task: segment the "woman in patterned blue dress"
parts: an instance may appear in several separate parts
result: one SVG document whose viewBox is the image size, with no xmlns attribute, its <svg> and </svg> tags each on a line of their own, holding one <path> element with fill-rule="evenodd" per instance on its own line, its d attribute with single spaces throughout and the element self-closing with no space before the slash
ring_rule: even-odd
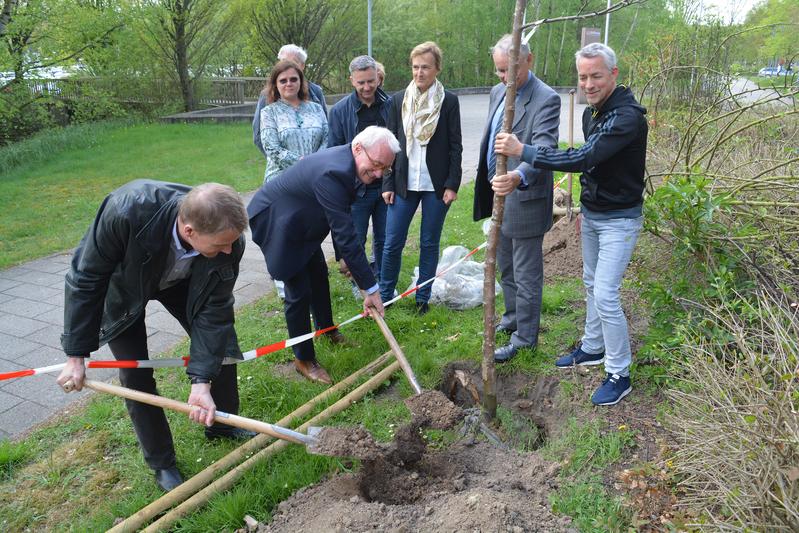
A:
<svg viewBox="0 0 799 533">
<path fill-rule="evenodd" d="M 327 147 L 328 125 L 323 109 L 320 105 L 309 100 L 309 94 L 302 70 L 293 61 L 280 61 L 273 67 L 265 90 L 268 104 L 261 112 L 261 140 L 267 156 L 267 163 L 264 182 L 268 181 L 306 155 Z"/>
</svg>

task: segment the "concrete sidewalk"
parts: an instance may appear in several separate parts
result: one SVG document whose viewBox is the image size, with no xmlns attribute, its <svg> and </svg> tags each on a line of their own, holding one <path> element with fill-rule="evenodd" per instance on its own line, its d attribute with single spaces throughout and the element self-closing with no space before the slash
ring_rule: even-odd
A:
<svg viewBox="0 0 799 533">
<path fill-rule="evenodd" d="M 64 363 L 65 357 L 59 345 L 63 324 L 64 277 L 69 267 L 72 252 L 64 252 L 35 260 L 0 272 L 0 373 Z M 26 377 L 0 382 L 0 439 L 18 436 L 91 392 L 87 391 L 66 395 L 55 383 L 56 374 Z M 463 184 L 473 180 L 478 161 L 480 142 L 487 114 L 488 95 L 468 95 L 460 97 L 463 138 Z M 235 290 L 236 308 L 252 302 L 266 294 L 273 286 L 267 273 L 263 257 L 258 247 L 250 241 L 248 232 L 248 241 Z M 186 336 L 182 326 L 157 302 L 150 302 L 147 308 L 148 347 L 151 354 L 158 354 L 174 346 Z M 91 379 L 108 380 L 116 378 L 116 369 L 87 369 L 87 374 Z M 567 139 L 568 115 L 568 95 L 562 95 L 561 140 Z M 114 359 L 106 346 L 91 355 L 95 359 Z M 327 258 L 333 257 L 329 236 L 324 247 Z M 575 124 L 579 124 L 583 106 L 575 110 Z M 582 142 L 582 135 L 576 125 L 575 142 Z M 249 201 L 251 194 L 244 198 Z"/>
</svg>

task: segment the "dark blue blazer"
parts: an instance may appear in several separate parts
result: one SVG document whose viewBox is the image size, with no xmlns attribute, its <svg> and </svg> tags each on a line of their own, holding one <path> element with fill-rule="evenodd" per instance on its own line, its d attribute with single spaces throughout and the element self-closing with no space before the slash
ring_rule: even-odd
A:
<svg viewBox="0 0 799 533">
<path fill-rule="evenodd" d="M 292 278 L 303 269 L 330 231 L 340 256 L 346 261 L 358 286 L 363 289 L 371 288 L 377 283 L 369 265 L 364 249 L 357 237 L 349 208 L 356 198 L 357 191 L 365 189 L 357 175 L 351 145 L 347 144 L 309 154 L 258 189 L 248 207 L 252 239 L 263 251 L 269 273 L 274 279 L 285 280 Z"/>
</svg>

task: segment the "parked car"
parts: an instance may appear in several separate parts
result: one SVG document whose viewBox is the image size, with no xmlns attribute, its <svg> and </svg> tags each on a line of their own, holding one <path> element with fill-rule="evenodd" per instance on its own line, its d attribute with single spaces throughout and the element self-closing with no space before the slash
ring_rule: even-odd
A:
<svg viewBox="0 0 799 533">
<path fill-rule="evenodd" d="M 784 76 L 789 77 L 793 75 L 794 71 L 791 67 L 787 68 L 776 66 L 774 67 L 764 67 L 758 72 L 758 76 L 763 77 L 767 77 Z"/>
</svg>

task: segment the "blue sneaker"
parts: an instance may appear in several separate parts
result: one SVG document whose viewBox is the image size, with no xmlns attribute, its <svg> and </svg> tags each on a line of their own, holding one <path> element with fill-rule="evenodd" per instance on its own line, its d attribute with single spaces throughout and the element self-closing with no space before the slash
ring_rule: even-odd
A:
<svg viewBox="0 0 799 533">
<path fill-rule="evenodd" d="M 561 368 L 567 368 L 575 366 L 590 366 L 602 364 L 604 361 L 604 351 L 598 354 L 589 354 L 581 350 L 580 346 L 571 353 L 558 358 L 555 363 L 556 367 Z"/>
<path fill-rule="evenodd" d="M 591 398 L 594 405 L 615 405 L 623 398 L 630 393 L 632 389 L 629 376 L 623 377 L 616 374 L 612 374 L 608 373 L 605 382 L 596 391 Z"/>
</svg>

